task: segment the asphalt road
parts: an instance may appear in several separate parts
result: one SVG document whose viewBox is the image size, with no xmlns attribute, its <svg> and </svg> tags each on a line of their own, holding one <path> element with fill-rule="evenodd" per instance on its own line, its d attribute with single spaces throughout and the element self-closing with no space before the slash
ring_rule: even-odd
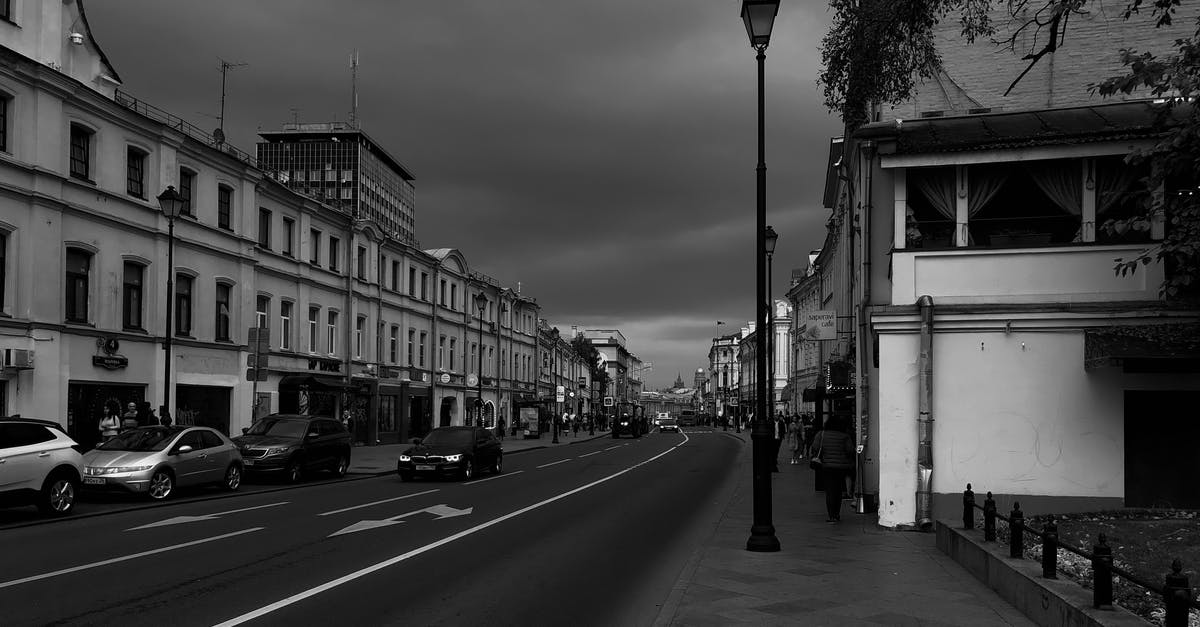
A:
<svg viewBox="0 0 1200 627">
<path fill-rule="evenodd" d="M 468 482 L 401 482 L 394 476 L 304 486 L 230 498 L 181 503 L 0 531 L 0 623 L 7 625 L 83 624 L 158 625 L 312 624 L 529 625 L 642 625 L 651 623 L 699 539 L 711 531 L 732 490 L 732 469 L 744 443 L 721 433 L 698 428 L 683 434 L 652 434 L 639 439 L 600 439 L 563 448 L 534 450 L 506 457 L 504 474 Z"/>
</svg>

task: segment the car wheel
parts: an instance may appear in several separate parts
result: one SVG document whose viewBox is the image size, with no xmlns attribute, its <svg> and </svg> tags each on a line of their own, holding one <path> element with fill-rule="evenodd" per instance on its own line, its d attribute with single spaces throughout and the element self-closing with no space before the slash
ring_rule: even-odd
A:
<svg viewBox="0 0 1200 627">
<path fill-rule="evenodd" d="M 155 471 L 151 477 L 148 492 L 151 499 L 158 500 L 166 499 L 172 493 L 174 485 L 174 479 L 170 472 L 166 470 L 161 469 Z"/>
<path fill-rule="evenodd" d="M 285 469 L 284 476 L 285 480 L 289 483 L 295 483 L 299 482 L 303 474 L 301 463 L 297 460 L 292 460 L 287 465 Z"/>
<path fill-rule="evenodd" d="M 348 456 L 340 454 L 335 463 L 333 470 L 335 476 L 340 478 L 345 476 L 347 472 L 349 464 Z"/>
<path fill-rule="evenodd" d="M 502 455 L 497 454 L 491 470 L 494 475 L 502 474 Z"/>
<path fill-rule="evenodd" d="M 413 480 L 413 474 L 410 472 L 400 472 L 399 475 L 401 482 L 409 482 Z"/>
<path fill-rule="evenodd" d="M 56 516 L 64 516 L 72 512 L 79 486 L 78 481 L 65 473 L 60 472 L 49 477 L 45 481 L 39 496 L 38 507 L 45 514 Z"/>
<path fill-rule="evenodd" d="M 466 460 L 462 470 L 462 480 L 467 481 L 473 479 L 474 475 L 474 467 L 473 460 Z"/>
<path fill-rule="evenodd" d="M 223 487 L 229 491 L 235 491 L 239 489 L 242 479 L 241 466 L 235 463 L 230 465 L 227 470 L 223 482 Z"/>
</svg>

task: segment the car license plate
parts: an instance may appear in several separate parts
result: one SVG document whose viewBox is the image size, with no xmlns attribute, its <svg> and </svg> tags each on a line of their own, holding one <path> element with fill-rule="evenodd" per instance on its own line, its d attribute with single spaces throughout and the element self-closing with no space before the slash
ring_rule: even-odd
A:
<svg viewBox="0 0 1200 627">
<path fill-rule="evenodd" d="M 101 477 L 83 477 L 83 483 L 90 485 L 104 485 L 106 482 L 105 478 Z"/>
<path fill-rule="evenodd" d="M 416 465 L 414 470 L 423 471 L 431 471 L 435 469 L 435 466 L 431 465 Z"/>
<path fill-rule="evenodd" d="M 243 463 L 246 466 L 254 466 L 255 464 L 256 463 L 252 460 L 245 460 L 244 458 Z"/>
</svg>

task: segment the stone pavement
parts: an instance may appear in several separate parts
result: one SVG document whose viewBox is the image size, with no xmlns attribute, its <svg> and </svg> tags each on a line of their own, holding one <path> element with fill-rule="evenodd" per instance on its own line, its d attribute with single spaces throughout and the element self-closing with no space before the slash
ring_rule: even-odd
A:
<svg viewBox="0 0 1200 627">
<path fill-rule="evenodd" d="M 773 474 L 773 522 L 782 550 L 774 553 L 754 553 L 744 549 L 753 521 L 751 451 L 748 432 L 739 435 L 747 443 L 739 461 L 739 479 L 733 497 L 709 539 L 694 552 L 654 624 L 696 626 L 742 624 L 767 625 L 887 625 L 972 626 L 1033 625 L 1026 617 L 935 548 L 935 534 L 886 530 L 878 526 L 874 515 L 855 514 L 851 501 L 844 501 L 840 524 L 825 523 L 824 494 L 813 490 L 814 480 L 807 463 L 788 465 L 787 452 L 780 452 L 780 473 Z"/>
<path fill-rule="evenodd" d="M 400 453 L 413 445 L 408 443 L 371 446 L 355 446 L 351 452 L 351 464 L 347 472 L 351 475 L 395 473 L 397 461 Z M 559 444 L 552 444 L 553 436 L 549 433 L 545 433 L 539 438 L 526 439 L 521 436 L 506 435 L 502 441 L 502 447 L 505 454 L 534 449 L 568 445 L 575 442 L 580 442 L 603 437 L 611 437 L 609 432 L 597 429 L 595 436 L 589 436 L 587 429 L 581 429 L 578 434 L 559 432 Z"/>
</svg>

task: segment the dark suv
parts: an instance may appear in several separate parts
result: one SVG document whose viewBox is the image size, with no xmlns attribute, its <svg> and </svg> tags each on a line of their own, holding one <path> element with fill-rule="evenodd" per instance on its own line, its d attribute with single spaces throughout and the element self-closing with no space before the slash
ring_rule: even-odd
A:
<svg viewBox="0 0 1200 627">
<path fill-rule="evenodd" d="M 292 414 L 272 414 L 261 419 L 233 441 L 240 451 L 247 476 L 259 473 L 280 473 L 287 482 L 298 482 L 306 472 L 316 470 L 329 470 L 339 477 L 343 476 L 349 467 L 351 455 L 351 435 L 339 421 L 329 417 Z"/>
</svg>

